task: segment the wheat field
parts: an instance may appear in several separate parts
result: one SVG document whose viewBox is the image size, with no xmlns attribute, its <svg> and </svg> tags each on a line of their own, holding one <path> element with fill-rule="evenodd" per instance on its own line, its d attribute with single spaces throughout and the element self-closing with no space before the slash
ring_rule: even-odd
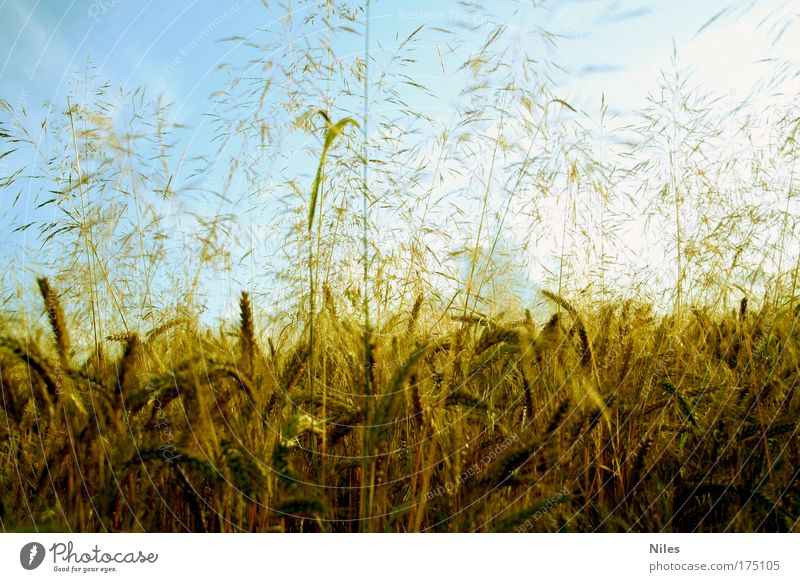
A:
<svg viewBox="0 0 800 582">
<path fill-rule="evenodd" d="M 794 309 L 749 311 L 744 298 L 738 311 L 718 316 L 698 309 L 682 318 L 655 316 L 649 306 L 630 301 L 579 308 L 551 293 L 553 316 L 541 327 L 529 317 L 515 321 L 461 315 L 443 323 L 440 310 L 420 296 L 410 311 L 394 314 L 383 328 L 366 331 L 328 293 L 315 317 L 314 347 L 301 329 L 264 344 L 254 330 L 250 296 L 242 293 L 240 322 L 215 332 L 183 321 L 168 322 L 141 336 L 134 333 L 112 337 L 85 362 L 73 361 L 60 302 L 45 278 L 38 281 L 52 330 L 35 341 L 2 335 L 3 427 L 3 524 L 7 529 L 91 531 L 797 531 L 798 418 L 797 407 L 798 334 Z"/>
<path fill-rule="evenodd" d="M 800 532 L 800 291 L 800 239 L 795 171 L 798 102 L 721 102 L 692 84 L 677 59 L 631 122 L 616 122 L 604 95 L 598 111 L 578 110 L 550 79 L 550 60 L 518 55 L 524 37 L 532 53 L 563 41 L 539 25 L 540 7 L 521 2 L 499 24 L 487 8 L 455 2 L 470 35 L 404 12 L 405 34 L 392 40 L 369 29 L 381 2 L 330 2 L 302 2 L 255 36 L 226 38 L 249 57 L 224 67 L 208 121 L 213 151 L 187 157 L 181 148 L 194 140 L 152 88 L 116 91 L 87 69 L 65 100 L 38 118 L 22 103 L 0 99 L 0 188 L 9 235 L 0 289 L 0 530 L 15 532 Z M 426 98 L 441 99 L 445 88 L 424 85 L 432 62 L 457 89 L 458 106 L 446 115 L 419 106 Z M 770 90 L 788 83 L 793 64 L 777 63 L 764 82 Z M 715 16 L 703 29 L 727 17 L 755 18 L 745 10 Z M 761 22 L 777 22 L 784 14 L 776 10 Z"/>
</svg>

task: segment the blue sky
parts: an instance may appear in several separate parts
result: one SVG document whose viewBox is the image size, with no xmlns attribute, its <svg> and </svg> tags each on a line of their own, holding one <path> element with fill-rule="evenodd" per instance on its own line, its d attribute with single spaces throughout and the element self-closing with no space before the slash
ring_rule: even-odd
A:
<svg viewBox="0 0 800 582">
<path fill-rule="evenodd" d="M 119 0 L 0 0 L 0 38 L 4 39 L 0 56 L 0 88 L 3 98 L 13 104 L 21 101 L 32 107 L 46 100 L 63 103 L 71 76 L 84 70 L 88 58 L 94 63 L 98 77 L 129 89 L 142 85 L 159 88 L 176 104 L 183 120 L 197 126 L 200 115 L 210 107 L 209 94 L 218 87 L 216 66 L 245 57 L 238 42 L 218 42 L 226 37 L 251 35 L 255 28 L 279 29 L 284 5 L 272 2 L 267 9 L 260 0 L 163 2 Z M 577 106 L 591 106 L 603 92 L 613 108 L 625 111 L 639 104 L 656 81 L 659 68 L 668 68 L 674 42 L 685 64 L 697 69 L 702 80 L 717 90 L 744 89 L 758 75 L 754 60 L 777 54 L 795 55 L 799 46 L 794 34 L 786 34 L 777 48 L 769 45 L 772 36 L 766 26 L 756 30 L 760 18 L 769 13 L 794 14 L 795 2 L 762 1 L 743 18 L 735 18 L 735 9 L 722 17 L 696 38 L 696 33 L 710 18 L 726 8 L 744 6 L 750 3 L 725 0 L 642 2 L 576 0 L 549 2 L 547 12 L 533 11 L 538 19 L 544 14 L 549 20 L 541 25 L 564 35 L 550 57 L 567 70 L 559 79 L 565 98 Z M 423 42 L 437 26 L 472 25 L 471 15 L 455 2 L 373 2 L 373 42 L 389 46 L 397 34 L 401 39 L 421 24 Z M 437 62 L 430 58 L 430 79 L 437 80 Z M 500 12 L 510 4 L 497 2 Z"/>
<path fill-rule="evenodd" d="M 71 79 L 91 62 L 99 79 L 130 90 L 142 85 L 161 93 L 174 104 L 175 120 L 189 126 L 183 146 L 194 155 L 213 152 L 211 127 L 205 115 L 215 106 L 210 96 L 225 75 L 218 68 L 223 63 L 242 65 L 254 56 L 246 41 L 253 34 L 282 30 L 287 5 L 257 0 L 167 2 L 120 0 L 0 0 L 0 97 L 16 107 L 22 105 L 36 116 L 45 100 L 65 109 Z M 555 0 L 545 4 L 545 9 L 526 8 L 526 3 L 493 2 L 494 18 L 511 29 L 520 25 L 527 31 L 537 25 L 561 35 L 554 48 L 542 49 L 542 59 L 561 66 L 547 68 L 559 96 L 579 110 L 596 114 L 602 94 L 621 125 L 658 85 L 659 70 L 669 70 L 674 48 L 682 65 L 692 71 L 693 80 L 715 94 L 739 98 L 749 94 L 764 76 L 764 59 L 797 59 L 800 43 L 792 25 L 797 18 L 798 1 L 683 0 L 652 2 L 613 0 Z M 441 72 L 436 55 L 439 26 L 463 31 L 455 58 L 463 58 L 474 46 L 467 29 L 476 23 L 474 14 L 455 2 L 415 1 L 409 2 L 373 1 L 371 31 L 374 56 L 391 53 L 396 44 L 420 26 L 414 75 L 423 78 L 433 95 L 416 97 L 418 106 L 445 113 L 455 105 L 455 88 Z M 334 49 L 340 56 L 363 49 L 362 39 L 354 36 Z M 9 236 L 4 224 L 2 238 L 7 254 L 31 242 Z M 309 3 L 293 7 L 297 31 L 309 12 Z M 767 90 L 773 100 L 777 91 L 792 95 L 797 80 Z M 302 28 L 305 34 L 325 34 L 320 22 Z M 279 52 L 263 56 L 264 60 L 280 60 Z M 240 40 L 219 42 L 235 35 Z M 790 27 L 781 35 L 784 21 Z M 29 199 L 26 212 L 34 205 Z"/>
</svg>

